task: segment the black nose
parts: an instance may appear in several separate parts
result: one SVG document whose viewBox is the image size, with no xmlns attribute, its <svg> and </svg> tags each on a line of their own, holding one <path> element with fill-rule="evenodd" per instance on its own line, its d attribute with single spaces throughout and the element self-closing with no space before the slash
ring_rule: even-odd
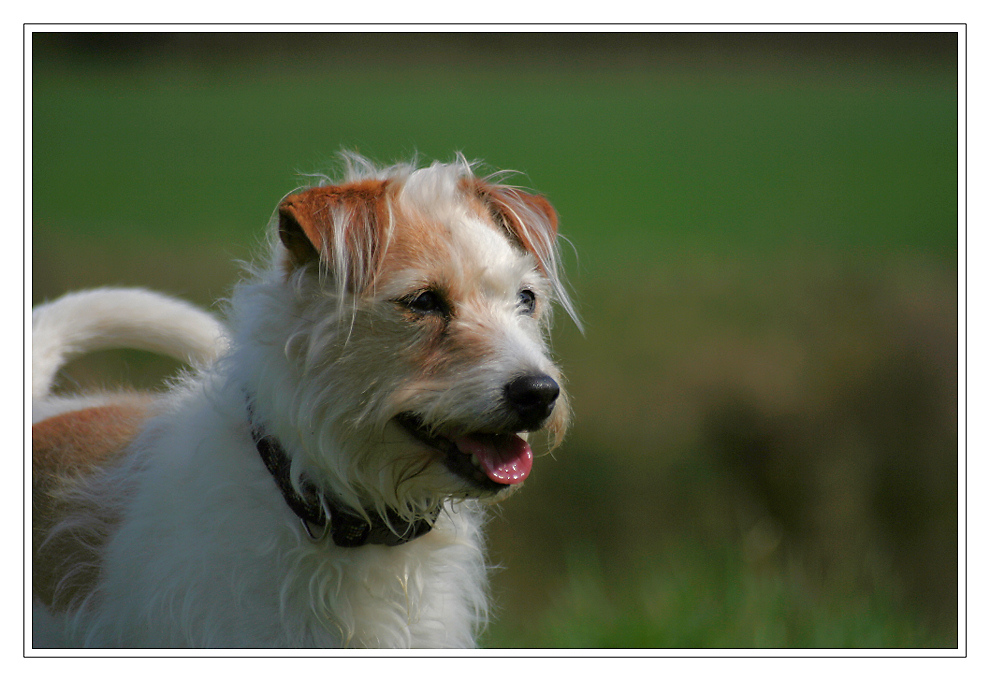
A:
<svg viewBox="0 0 990 681">
<path fill-rule="evenodd" d="M 550 415 L 560 391 L 559 385 L 549 376 L 542 374 L 533 374 L 516 377 L 505 386 L 505 395 L 509 405 L 519 418 L 521 425 L 520 430 L 532 430 L 538 428 Z"/>
</svg>

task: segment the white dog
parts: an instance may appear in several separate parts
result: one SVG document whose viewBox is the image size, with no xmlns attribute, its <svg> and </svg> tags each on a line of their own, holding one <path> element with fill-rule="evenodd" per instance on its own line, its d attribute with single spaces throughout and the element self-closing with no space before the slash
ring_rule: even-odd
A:
<svg viewBox="0 0 990 681">
<path fill-rule="evenodd" d="M 533 452 L 526 434 L 545 430 L 552 446 L 560 442 L 569 418 L 559 370 L 549 357 L 546 337 L 553 300 L 574 315 L 558 273 L 555 212 L 543 198 L 476 176 L 462 156 L 454 164 L 376 168 L 360 157 L 346 156 L 346 177 L 287 196 L 276 214 L 269 262 L 236 287 L 229 306 L 229 332 L 205 312 L 147 291 L 108 289 L 71 295 L 35 309 L 33 325 L 34 645 L 120 647 L 471 647 L 487 618 L 486 567 L 482 539 L 483 506 L 511 494 L 531 471 Z M 57 369 L 74 354 L 116 345 L 161 351 L 189 361 L 195 368 L 164 394 L 113 393 L 59 398 L 49 393 Z"/>
</svg>

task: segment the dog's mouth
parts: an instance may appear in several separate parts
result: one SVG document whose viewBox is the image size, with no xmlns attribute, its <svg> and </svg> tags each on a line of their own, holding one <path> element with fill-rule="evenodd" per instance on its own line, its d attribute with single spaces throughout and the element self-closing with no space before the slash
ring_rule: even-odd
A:
<svg viewBox="0 0 990 681">
<path fill-rule="evenodd" d="M 488 491 L 497 492 L 510 486 L 522 483 L 530 473 L 533 463 L 533 452 L 528 442 L 516 433 L 489 433 L 475 432 L 449 438 L 439 435 L 426 427 L 418 415 L 409 412 L 398 415 L 394 420 L 420 442 L 444 454 L 444 464 L 453 473 Z"/>
</svg>

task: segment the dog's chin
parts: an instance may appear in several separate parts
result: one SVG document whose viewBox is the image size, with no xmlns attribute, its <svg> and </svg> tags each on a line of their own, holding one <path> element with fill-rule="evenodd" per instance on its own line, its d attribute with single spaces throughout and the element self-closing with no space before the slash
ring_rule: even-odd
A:
<svg viewBox="0 0 990 681">
<path fill-rule="evenodd" d="M 524 438 L 513 432 L 473 432 L 447 435 L 427 427 L 419 416 L 409 411 L 395 417 L 393 421 L 412 441 L 428 450 L 430 454 L 452 479 L 451 496 L 475 498 L 493 502 L 500 501 L 518 489 L 528 475 L 532 466 L 532 450 Z"/>
</svg>

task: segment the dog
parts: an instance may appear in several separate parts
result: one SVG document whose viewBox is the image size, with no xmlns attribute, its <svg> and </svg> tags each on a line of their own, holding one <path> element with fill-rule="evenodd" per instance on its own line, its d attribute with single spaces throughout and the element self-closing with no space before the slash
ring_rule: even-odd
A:
<svg viewBox="0 0 990 681">
<path fill-rule="evenodd" d="M 516 491 L 532 471 L 535 433 L 553 449 L 563 437 L 571 415 L 560 369 L 551 356 L 549 337 L 553 306 L 563 308 L 578 323 L 559 264 L 557 213 L 543 196 L 504 184 L 504 174 L 481 177 L 461 154 L 451 163 L 376 165 L 358 155 L 343 154 L 343 178 L 324 178 L 283 198 L 271 220 L 268 255 L 232 290 L 222 324 L 212 314 L 162 295 L 139 289 L 100 289 L 67 296 L 36 308 L 33 315 L 33 546 L 34 646 L 164 648 L 473 647 L 490 614 L 483 532 L 487 508 Z M 191 366 L 164 391 L 57 395 L 51 389 L 58 370 L 72 356 L 106 347 L 135 347 L 175 356 Z"/>
</svg>

